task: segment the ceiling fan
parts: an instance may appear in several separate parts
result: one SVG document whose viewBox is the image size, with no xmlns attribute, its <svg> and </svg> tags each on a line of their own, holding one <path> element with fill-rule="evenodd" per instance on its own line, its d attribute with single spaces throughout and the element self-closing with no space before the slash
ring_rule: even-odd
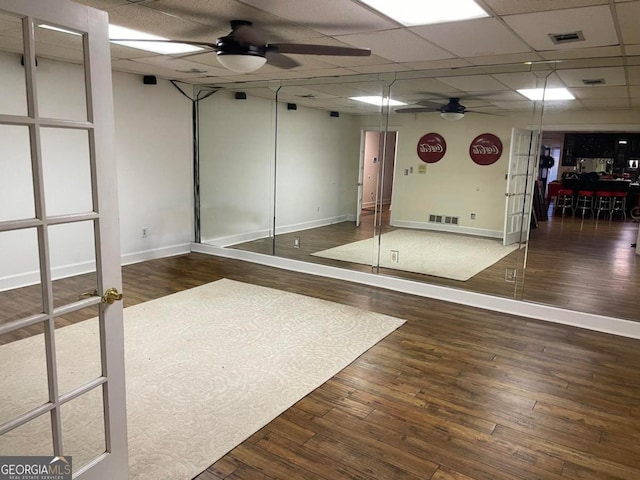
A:
<svg viewBox="0 0 640 480">
<path fill-rule="evenodd" d="M 289 69 L 301 65 L 296 60 L 283 54 L 350 56 L 369 56 L 372 52 L 368 49 L 323 45 L 288 43 L 268 43 L 263 31 L 253 26 L 252 22 L 245 20 L 231 20 L 231 31 L 228 35 L 218 38 L 215 43 L 211 42 L 182 40 L 144 40 L 151 42 L 167 42 L 184 44 L 206 48 L 217 52 L 217 57 L 221 64 L 230 70 L 240 73 L 249 73 L 257 70 L 266 63 L 284 69 Z M 126 42 L 128 41 L 119 39 L 112 42 Z M 137 42 L 141 40 L 130 40 Z"/>
<path fill-rule="evenodd" d="M 396 113 L 411 113 L 432 112 L 436 111 L 441 113 L 442 118 L 451 121 L 462 119 L 466 113 L 475 113 L 489 115 L 498 115 L 492 113 L 469 110 L 463 105 L 460 102 L 460 97 L 452 97 L 448 99 L 448 103 L 443 105 L 433 101 L 429 100 L 417 102 L 418 107 L 412 107 L 400 108 L 395 110 Z"/>
</svg>

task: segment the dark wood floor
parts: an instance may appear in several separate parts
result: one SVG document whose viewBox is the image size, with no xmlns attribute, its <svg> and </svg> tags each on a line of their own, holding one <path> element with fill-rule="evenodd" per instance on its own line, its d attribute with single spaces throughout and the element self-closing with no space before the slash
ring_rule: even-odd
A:
<svg viewBox="0 0 640 480">
<path fill-rule="evenodd" d="M 608 480 L 640 478 L 640 341 L 457 305 L 346 282 L 285 271 L 240 261 L 192 253 L 123 267 L 125 307 L 223 278 L 228 278 L 329 300 L 406 319 L 407 323 L 356 360 L 352 364 L 199 474 L 197 480 L 242 479 L 252 480 L 427 479 L 437 480 L 540 479 Z M 59 292 L 70 291 L 85 283 L 72 278 L 58 283 Z M 3 306 L 10 292 L 0 295 Z"/>
<path fill-rule="evenodd" d="M 632 221 L 608 220 L 577 217 L 550 216 L 548 221 L 539 222 L 538 227 L 532 230 L 528 249 L 517 250 L 487 269 L 465 282 L 389 269 L 380 269 L 379 273 L 428 283 L 580 311 L 636 321 L 640 321 L 640 261 L 631 245 L 636 242 L 639 224 Z M 345 222 L 318 228 L 277 236 L 275 242 L 275 254 L 281 257 L 363 271 L 371 272 L 373 267 L 312 256 L 314 252 L 371 237 L 373 230 L 372 215 L 363 216 L 362 226 L 356 228 L 353 222 Z M 232 246 L 239 249 L 270 254 L 273 250 L 271 238 Z M 518 269 L 517 282 L 505 281 L 506 269 Z M 300 238 L 300 248 L 294 248 L 294 237 Z M 527 257 L 527 269 L 522 269 L 526 251 Z M 384 216 L 381 225 L 388 225 L 388 216 Z M 385 226 L 383 232 L 392 228 Z"/>
</svg>

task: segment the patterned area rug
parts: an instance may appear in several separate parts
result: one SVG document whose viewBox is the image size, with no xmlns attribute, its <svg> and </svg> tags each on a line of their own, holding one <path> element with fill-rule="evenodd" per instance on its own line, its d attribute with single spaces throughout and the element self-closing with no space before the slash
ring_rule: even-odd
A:
<svg viewBox="0 0 640 480">
<path fill-rule="evenodd" d="M 191 479 L 234 447 L 355 360 L 359 356 L 403 324 L 403 320 L 304 296 L 225 279 L 125 309 L 125 333 L 130 479 Z M 0 423 L 43 402 L 37 399 L 46 392 L 46 375 L 31 366 L 42 363 L 42 337 L 32 337 L 0 347 L 0 386 Z M 90 320 L 55 331 L 62 393 L 92 378 L 99 369 L 97 355 L 97 320 Z M 65 454 L 74 456 L 74 469 L 100 453 L 104 444 L 101 422 L 101 397 L 97 389 L 94 394 L 88 394 L 72 401 L 62 412 Z M 48 434 L 48 415 L 43 421 L 27 425 L 0 437 L 0 454 L 47 455 L 52 454 Z"/>
<path fill-rule="evenodd" d="M 399 229 L 382 235 L 380 241 L 380 267 L 423 274 L 463 281 L 467 280 L 495 263 L 518 248 L 518 245 L 503 246 L 502 241 L 498 239 L 420 230 Z M 377 237 L 343 245 L 314 253 L 315 256 L 347 262 L 371 265 L 376 265 L 378 253 L 377 245 L 379 237 Z M 396 262 L 392 255 L 392 251 L 397 251 Z"/>
</svg>

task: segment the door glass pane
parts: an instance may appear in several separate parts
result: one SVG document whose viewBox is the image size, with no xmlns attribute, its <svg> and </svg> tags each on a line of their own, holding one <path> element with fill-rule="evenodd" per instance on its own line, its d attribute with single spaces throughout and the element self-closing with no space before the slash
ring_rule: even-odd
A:
<svg viewBox="0 0 640 480">
<path fill-rule="evenodd" d="M 91 307 L 56 318 L 56 350 L 58 369 L 58 384 L 60 395 L 64 394 L 100 376 L 102 371 L 101 362 L 100 332 L 98 318 L 98 304 Z"/>
<path fill-rule="evenodd" d="M 88 133 L 83 130 L 77 130 L 50 128 L 41 128 L 42 154 L 46 211 L 48 216 L 88 212 L 93 210 L 91 179 L 91 171 L 89 155 L 89 142 Z"/>
<path fill-rule="evenodd" d="M 3 90 L 0 100 L 0 114 L 27 116 L 26 90 L 24 68 L 22 64 L 23 46 L 22 22 L 20 18 L 0 13 L 0 84 Z"/>
<path fill-rule="evenodd" d="M 43 303 L 40 282 L 39 256 L 38 249 L 37 232 L 35 228 L 21 230 L 0 232 L 0 252 L 2 252 L 2 261 L 0 261 L 0 305 L 0 324 L 43 312 Z"/>
<path fill-rule="evenodd" d="M 74 470 L 78 469 L 100 455 L 105 452 L 105 437 L 102 388 L 95 388 L 89 392 L 61 406 L 63 449 L 64 455 L 72 455 Z"/>
<path fill-rule="evenodd" d="M 54 307 L 59 307 L 77 301 L 80 295 L 87 292 L 94 292 L 97 288 L 97 278 L 95 270 L 95 256 L 94 229 L 92 221 L 81 222 L 49 226 L 49 243 L 51 263 L 51 273 L 53 280 L 53 297 Z"/>
<path fill-rule="evenodd" d="M 49 401 L 46 364 L 45 342 L 42 323 L 33 326 L 0 336 L 0 365 L 0 424 L 5 423 L 42 405 Z"/>
<path fill-rule="evenodd" d="M 51 430 L 51 418 L 49 413 L 42 415 L 31 421 L 1 436 L 0 437 L 0 456 L 48 456 L 53 454 L 53 446 Z"/>
<path fill-rule="evenodd" d="M 87 120 L 86 94 L 84 64 L 83 36 L 77 34 L 52 30 L 39 25 L 35 28 L 36 54 L 38 65 L 36 72 L 37 79 L 39 112 L 41 117 L 83 121 Z"/>
<path fill-rule="evenodd" d="M 0 125 L 0 143 L 2 150 L 0 157 L 0 203 L 0 222 L 11 220 L 34 218 L 35 214 L 29 134 L 28 128 L 20 126 Z M 3 83 L 0 78 L 0 86 Z"/>
</svg>

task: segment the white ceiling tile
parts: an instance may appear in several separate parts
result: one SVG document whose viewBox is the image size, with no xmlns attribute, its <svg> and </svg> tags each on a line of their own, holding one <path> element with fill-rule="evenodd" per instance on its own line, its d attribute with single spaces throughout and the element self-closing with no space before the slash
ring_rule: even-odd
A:
<svg viewBox="0 0 640 480">
<path fill-rule="evenodd" d="M 501 23 L 497 18 L 483 18 L 466 21 L 414 27 L 410 30 L 440 47 L 461 57 L 471 57 L 530 52 L 530 48 Z"/>
<path fill-rule="evenodd" d="M 629 83 L 631 85 L 640 85 L 640 66 L 631 66 L 627 68 L 628 73 Z"/>
<path fill-rule="evenodd" d="M 506 86 L 495 79 L 488 75 L 469 75 L 467 76 L 452 76 L 439 78 L 439 80 L 460 90 L 471 92 L 482 92 L 506 90 Z"/>
<path fill-rule="evenodd" d="M 638 99 L 640 99 L 640 86 L 631 86 L 629 89 L 629 91 L 631 98 Z M 634 104 L 638 104 L 639 103 L 634 101 Z"/>
<path fill-rule="evenodd" d="M 604 86 L 600 87 L 578 87 L 571 88 L 571 92 L 579 99 L 608 98 L 625 98 L 627 95 L 627 87 L 611 87 Z"/>
<path fill-rule="evenodd" d="M 379 14 L 375 13 L 361 4 L 346 0 L 244 0 L 245 3 L 272 13 L 295 23 L 300 23 L 326 35 L 339 35 L 397 28 L 397 24 Z"/>
<path fill-rule="evenodd" d="M 635 2 L 620 3 L 616 5 L 617 15 L 623 41 L 628 44 L 640 44 L 640 29 L 638 28 L 638 24 L 640 17 L 640 2 L 634 1 Z"/>
<path fill-rule="evenodd" d="M 510 15 L 514 14 L 538 12 L 542 11 L 574 8 L 587 6 L 608 4 L 608 0 L 537 0 L 533 1 L 529 0 L 483 0 L 497 15 Z"/>
<path fill-rule="evenodd" d="M 543 59 L 548 60 L 582 59 L 585 58 L 599 58 L 613 56 L 622 56 L 622 51 L 620 46 L 609 46 L 607 47 L 579 48 L 560 50 L 551 50 L 538 53 Z"/>
<path fill-rule="evenodd" d="M 537 50 L 553 50 L 618 45 L 618 40 L 610 10 L 608 6 L 604 5 L 567 10 L 561 10 L 505 16 L 504 20 L 520 37 Z M 568 43 L 561 45 L 555 45 L 548 35 L 566 33 L 576 31 L 582 31 L 585 37 L 584 41 Z"/>
<path fill-rule="evenodd" d="M 585 107 L 590 108 L 618 108 L 622 109 L 631 107 L 631 103 L 628 98 L 622 99 L 611 98 L 607 99 L 584 99 L 580 101 Z"/>
<path fill-rule="evenodd" d="M 342 35 L 337 38 L 346 43 L 362 48 L 370 48 L 374 54 L 395 62 L 405 62 L 435 60 L 452 58 L 452 55 L 406 30 L 399 29 L 385 31 L 350 35 Z"/>
<path fill-rule="evenodd" d="M 566 84 L 569 87 L 581 87 L 585 86 L 582 80 L 593 80 L 600 79 L 604 80 L 606 86 L 614 86 L 625 85 L 626 81 L 624 68 L 620 67 L 610 67 L 608 68 L 576 69 L 570 70 L 559 70 L 557 74 Z M 594 85 L 593 88 L 603 88 L 599 85 Z"/>
</svg>

